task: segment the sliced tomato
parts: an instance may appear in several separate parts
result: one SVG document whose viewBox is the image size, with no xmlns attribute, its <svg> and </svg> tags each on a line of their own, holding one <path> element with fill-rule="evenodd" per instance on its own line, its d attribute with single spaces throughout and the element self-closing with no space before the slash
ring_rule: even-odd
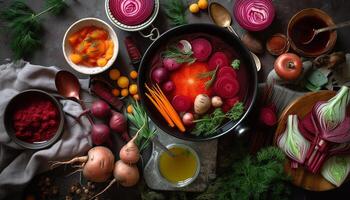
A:
<svg viewBox="0 0 350 200">
<path fill-rule="evenodd" d="M 174 83 L 176 88 L 173 93 L 173 96 L 180 95 L 186 96 L 188 97 L 193 101 L 198 94 L 206 94 L 210 96 L 211 95 L 211 91 L 205 88 L 205 83 L 211 78 L 199 78 L 198 75 L 204 73 L 209 72 L 208 66 L 206 63 L 200 62 L 196 62 L 192 64 L 187 64 L 183 65 L 180 69 L 177 70 L 172 72 L 170 78 Z"/>
</svg>

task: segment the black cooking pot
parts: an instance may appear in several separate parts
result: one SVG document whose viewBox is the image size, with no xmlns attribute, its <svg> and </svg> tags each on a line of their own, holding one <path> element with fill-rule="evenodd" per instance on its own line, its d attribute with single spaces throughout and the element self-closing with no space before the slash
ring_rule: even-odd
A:
<svg viewBox="0 0 350 200">
<path fill-rule="evenodd" d="M 226 30 L 211 24 L 189 24 L 187 25 L 180 26 L 169 30 L 163 34 L 156 40 L 152 43 L 145 53 L 140 63 L 139 72 L 138 86 L 141 98 L 141 102 L 150 118 L 156 125 L 166 133 L 184 140 L 201 141 L 217 138 L 227 133 L 243 134 L 247 130 L 246 121 L 247 116 L 251 111 L 257 95 L 257 73 L 255 64 L 250 53 L 236 36 Z M 239 120 L 235 121 L 228 121 L 218 128 L 216 132 L 208 136 L 197 136 L 190 133 L 191 132 L 182 133 L 175 128 L 170 127 L 146 96 L 146 92 L 145 83 L 149 83 L 152 67 L 161 65 L 161 62 L 154 60 L 155 56 L 159 55 L 160 49 L 170 42 L 174 40 L 174 38 L 179 39 L 183 35 L 207 35 L 217 37 L 225 43 L 230 45 L 235 50 L 235 54 L 241 62 L 241 66 L 238 72 L 237 77 L 241 85 L 239 96 L 245 107 L 245 112 Z M 214 50 L 215 48 L 215 44 L 213 44 Z"/>
</svg>

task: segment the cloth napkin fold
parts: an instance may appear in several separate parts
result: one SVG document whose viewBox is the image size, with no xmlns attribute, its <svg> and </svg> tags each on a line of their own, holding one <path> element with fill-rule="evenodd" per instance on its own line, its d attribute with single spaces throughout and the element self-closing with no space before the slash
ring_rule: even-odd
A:
<svg viewBox="0 0 350 200">
<path fill-rule="evenodd" d="M 64 112 L 71 114 L 65 116 L 65 128 L 61 138 L 54 144 L 46 149 L 38 150 L 29 150 L 21 148 L 10 139 L 5 130 L 3 121 L 5 108 L 10 99 L 19 92 L 29 89 L 41 89 L 53 94 L 56 91 L 55 86 L 55 75 L 59 70 L 55 67 L 46 67 L 35 65 L 22 61 L 17 61 L 19 62 L 0 65 L 0 199 L 21 199 L 22 191 L 29 182 L 35 175 L 43 172 L 49 170 L 49 166 L 48 161 L 55 161 L 69 159 L 75 156 L 85 154 L 92 146 L 91 140 L 89 134 L 91 127 L 88 121 L 84 117 L 79 124 L 69 115 L 78 116 L 82 111 L 79 104 L 70 100 L 59 100 L 63 107 Z M 82 95 L 84 100 L 91 97 L 87 92 L 88 84 L 88 80 L 79 80 L 83 89 Z"/>
</svg>

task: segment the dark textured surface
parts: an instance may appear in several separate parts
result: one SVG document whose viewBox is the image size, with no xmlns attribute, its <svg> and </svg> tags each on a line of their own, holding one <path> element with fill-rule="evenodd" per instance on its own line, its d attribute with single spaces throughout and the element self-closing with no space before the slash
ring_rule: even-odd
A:
<svg viewBox="0 0 350 200">
<path fill-rule="evenodd" d="M 33 57 L 26 59 L 35 64 L 50 66 L 54 65 L 67 70 L 72 71 L 64 59 L 61 47 L 63 35 L 68 27 L 77 20 L 84 17 L 96 17 L 108 21 L 104 10 L 104 0 L 66 0 L 70 6 L 62 15 L 58 16 L 45 15 L 42 19 L 45 30 L 42 36 L 43 42 L 41 50 L 37 51 Z M 279 32 L 285 34 L 288 21 L 292 15 L 301 9 L 311 7 L 319 8 L 327 12 L 333 18 L 335 22 L 341 22 L 350 19 L 350 1 L 346 0 L 273 0 L 276 10 L 276 17 L 272 25 L 267 29 L 261 32 L 254 34 L 264 42 L 270 34 Z M 340 189 L 328 192 L 314 193 L 295 188 L 293 195 L 295 199 L 329 199 L 333 198 L 342 199 L 349 199 L 350 184 L 348 183 L 343 185 Z M 126 70 L 130 68 L 128 59 L 123 42 L 123 39 L 128 33 L 115 29 L 118 35 L 121 46 L 119 55 L 115 65 Z M 0 64 L 8 62 L 7 58 L 11 57 L 8 41 L 10 36 L 1 29 L 0 32 Z M 350 28 L 338 30 L 338 38 L 335 50 L 343 50 L 349 52 L 350 48 Z M 267 74 L 272 69 L 274 58 L 270 55 L 266 53 L 260 56 L 263 64 L 262 71 L 258 73 L 262 82 Z M 126 191 L 115 186 L 108 194 L 113 194 L 114 198 L 124 196 L 118 199 L 134 199 L 138 196 L 135 188 Z M 197 15 L 188 14 L 189 23 L 194 23 L 198 22 L 205 23 L 211 23 L 206 12 L 202 12 Z M 161 8 L 158 18 L 156 19 L 155 26 L 159 28 L 160 32 L 164 32 L 168 27 L 165 21 L 164 13 Z M 135 37 L 142 53 L 152 41 L 142 38 L 136 33 L 131 33 Z M 40 10 L 43 5 L 43 1 L 33 0 L 28 0 L 29 5 L 35 10 Z M 231 12 L 234 0 L 220 0 L 219 2 L 225 5 Z M 0 0 L 0 10 L 11 1 L 9 0 Z M 240 35 L 243 33 L 242 29 L 234 22 L 234 27 Z M 162 4 L 167 0 L 160 0 Z M 0 21 L 0 28 L 4 26 Z M 65 178 L 60 179 L 65 181 Z"/>
</svg>

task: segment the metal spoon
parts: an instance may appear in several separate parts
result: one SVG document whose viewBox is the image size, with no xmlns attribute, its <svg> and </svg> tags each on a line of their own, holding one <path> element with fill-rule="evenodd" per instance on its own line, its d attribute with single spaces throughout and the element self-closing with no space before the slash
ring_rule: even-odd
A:
<svg viewBox="0 0 350 200">
<path fill-rule="evenodd" d="M 160 148 L 170 156 L 173 157 L 175 157 L 175 154 L 172 152 L 158 140 L 159 139 L 155 136 L 156 137 L 152 137 L 152 139 L 151 139 L 154 144 Z"/>
<path fill-rule="evenodd" d="M 225 7 L 220 4 L 216 2 L 211 2 L 208 8 L 208 10 L 209 14 L 213 22 L 217 25 L 221 27 L 226 28 L 231 32 L 235 34 L 238 38 L 240 38 L 235 30 L 234 30 L 232 26 L 231 28 L 232 18 L 229 12 Z M 259 59 L 254 53 L 250 52 L 253 58 L 256 65 L 257 71 L 260 71 L 261 67 L 261 63 Z"/>
<path fill-rule="evenodd" d="M 56 88 L 59 94 L 65 97 L 76 101 L 80 103 L 82 103 L 80 99 L 80 88 L 81 90 L 80 84 L 76 76 L 71 73 L 67 71 L 60 71 L 56 74 L 55 78 L 55 82 Z"/>
<path fill-rule="evenodd" d="M 340 28 L 347 27 L 345 26 L 350 26 L 350 21 L 348 21 L 334 25 L 318 29 L 314 29 L 312 30 L 313 32 L 310 39 L 302 43 L 304 44 L 308 44 L 312 42 L 316 35 L 318 35 L 320 33 L 333 30 Z"/>
</svg>

